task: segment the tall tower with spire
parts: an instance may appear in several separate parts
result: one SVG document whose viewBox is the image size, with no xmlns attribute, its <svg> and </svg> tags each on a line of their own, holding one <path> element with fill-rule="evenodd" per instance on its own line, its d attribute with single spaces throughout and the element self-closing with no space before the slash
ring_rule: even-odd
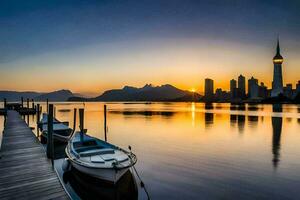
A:
<svg viewBox="0 0 300 200">
<path fill-rule="evenodd" d="M 273 59 L 274 67 L 273 78 L 272 87 L 271 96 L 274 97 L 278 96 L 279 94 L 283 94 L 283 86 L 282 69 L 283 57 L 281 56 L 280 51 L 279 38 L 277 41 L 277 47 L 276 54 Z"/>
</svg>

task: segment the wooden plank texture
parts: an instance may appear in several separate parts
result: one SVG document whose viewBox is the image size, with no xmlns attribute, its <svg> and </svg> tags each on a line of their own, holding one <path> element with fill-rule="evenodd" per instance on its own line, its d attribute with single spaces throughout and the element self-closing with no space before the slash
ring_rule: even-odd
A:
<svg viewBox="0 0 300 200">
<path fill-rule="evenodd" d="M 4 130 L 2 144 L 0 154 L 0 199 L 32 199 L 30 200 L 39 199 L 69 199 L 60 182 L 53 168 L 50 160 L 46 156 L 44 149 L 26 123 L 16 111 L 7 111 L 7 119 Z"/>
</svg>

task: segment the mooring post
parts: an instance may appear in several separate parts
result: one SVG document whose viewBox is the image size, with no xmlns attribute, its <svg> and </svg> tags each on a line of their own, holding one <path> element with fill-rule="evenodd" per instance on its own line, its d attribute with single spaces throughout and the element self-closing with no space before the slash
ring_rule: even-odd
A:
<svg viewBox="0 0 300 200">
<path fill-rule="evenodd" d="M 75 132 L 76 126 L 76 116 L 77 110 L 78 109 L 74 108 L 74 112 L 73 121 L 73 134 Z"/>
<path fill-rule="evenodd" d="M 54 118 L 56 118 L 56 107 L 54 105 Z"/>
<path fill-rule="evenodd" d="M 48 114 L 49 111 L 49 102 L 47 97 L 46 102 L 47 109 L 46 110 Z"/>
<path fill-rule="evenodd" d="M 37 108 L 36 112 L 37 118 L 37 137 L 39 137 L 39 129 L 40 115 L 40 104 L 37 104 Z"/>
<path fill-rule="evenodd" d="M 48 115 L 48 119 L 47 126 L 48 124 L 47 131 L 47 157 L 51 159 L 53 165 L 53 104 L 50 104 L 48 109 L 49 109 Z"/>
<path fill-rule="evenodd" d="M 34 109 L 34 99 L 32 99 L 32 109 Z"/>
<path fill-rule="evenodd" d="M 21 106 L 23 109 L 23 105 L 24 101 L 23 97 L 21 97 Z"/>
<path fill-rule="evenodd" d="M 27 108 L 29 108 L 29 98 L 27 98 Z"/>
<path fill-rule="evenodd" d="M 108 106 L 104 105 L 104 131 L 105 141 L 107 141 L 107 123 L 106 119 L 107 115 L 107 107 Z"/>
<path fill-rule="evenodd" d="M 28 111 L 29 107 L 29 98 L 27 98 L 27 112 L 23 113 L 26 114 L 27 114 L 27 123 L 29 126 L 29 109 Z"/>
<path fill-rule="evenodd" d="M 7 101 L 5 97 L 4 99 L 4 109 L 6 109 L 7 105 Z"/>
<path fill-rule="evenodd" d="M 80 131 L 80 138 L 81 142 L 83 142 L 83 138 L 84 126 L 84 109 L 82 108 L 80 109 L 79 110 L 79 115 L 80 125 L 79 123 Z"/>
</svg>

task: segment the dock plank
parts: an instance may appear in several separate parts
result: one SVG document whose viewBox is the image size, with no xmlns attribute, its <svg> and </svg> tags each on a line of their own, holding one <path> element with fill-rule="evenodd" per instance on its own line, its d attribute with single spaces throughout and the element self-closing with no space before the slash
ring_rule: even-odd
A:
<svg viewBox="0 0 300 200">
<path fill-rule="evenodd" d="M 50 160 L 46 156 L 44 149 L 40 143 L 26 123 L 16 111 L 8 111 L 6 123 L 5 125 L 0 153 L 1 157 L 0 162 L 0 199 L 46 199 L 69 199 L 60 182 L 53 168 Z"/>
</svg>

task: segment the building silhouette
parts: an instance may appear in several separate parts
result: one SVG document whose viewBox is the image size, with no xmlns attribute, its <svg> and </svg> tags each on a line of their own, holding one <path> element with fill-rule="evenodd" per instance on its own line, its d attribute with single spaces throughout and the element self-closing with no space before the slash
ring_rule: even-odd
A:
<svg viewBox="0 0 300 200">
<path fill-rule="evenodd" d="M 258 96 L 263 99 L 267 98 L 268 94 L 268 92 L 267 88 L 262 81 L 259 87 L 259 92 Z"/>
<path fill-rule="evenodd" d="M 284 96 L 285 96 L 291 99 L 292 97 L 293 99 L 293 91 L 292 84 L 286 84 L 285 88 L 284 86 L 283 88 L 283 92 Z"/>
<path fill-rule="evenodd" d="M 243 99 L 244 97 L 245 99 L 246 93 L 246 86 L 245 77 L 242 75 L 241 74 L 238 78 L 238 85 L 239 97 Z"/>
<path fill-rule="evenodd" d="M 280 49 L 279 40 L 277 42 L 277 47 L 276 54 L 273 59 L 274 67 L 273 76 L 272 89 L 271 93 L 271 97 L 276 97 L 280 94 L 283 94 L 283 83 L 282 72 L 282 68 L 283 58 L 280 53 Z"/>
<path fill-rule="evenodd" d="M 235 79 L 231 79 L 233 80 L 230 80 L 230 94 L 232 99 L 237 97 L 237 81 Z"/>
<path fill-rule="evenodd" d="M 222 99 L 223 92 L 221 88 L 217 88 L 215 92 L 215 98 L 218 100 Z"/>
<path fill-rule="evenodd" d="M 212 100 L 214 95 L 214 84 L 212 79 L 206 78 L 205 81 L 205 96 L 206 100 Z"/>
<path fill-rule="evenodd" d="M 255 79 L 254 77 L 250 77 L 252 78 L 248 80 L 248 97 L 252 99 L 260 97 L 259 96 L 259 90 L 258 79 Z"/>
</svg>

